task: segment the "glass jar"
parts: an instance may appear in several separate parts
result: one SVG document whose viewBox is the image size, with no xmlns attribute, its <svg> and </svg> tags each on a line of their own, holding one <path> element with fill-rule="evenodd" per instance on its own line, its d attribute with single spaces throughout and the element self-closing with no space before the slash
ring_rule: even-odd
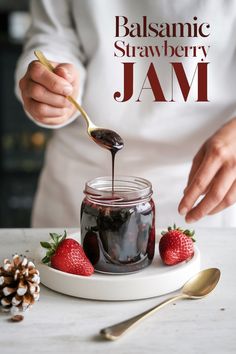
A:
<svg viewBox="0 0 236 354">
<path fill-rule="evenodd" d="M 155 246 L 155 207 L 152 198 L 152 186 L 149 181 L 139 177 L 119 176 L 114 180 L 114 189 L 112 192 L 112 181 L 111 177 L 98 177 L 86 183 L 85 190 L 85 197 L 81 206 L 81 239 L 85 253 L 93 265 L 96 271 L 105 273 L 120 274 L 138 271 L 150 265 L 154 256 Z"/>
</svg>

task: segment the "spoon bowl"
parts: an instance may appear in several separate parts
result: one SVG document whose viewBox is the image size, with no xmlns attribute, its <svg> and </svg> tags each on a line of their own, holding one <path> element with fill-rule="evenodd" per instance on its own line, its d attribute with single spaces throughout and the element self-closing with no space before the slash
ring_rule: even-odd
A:
<svg viewBox="0 0 236 354">
<path fill-rule="evenodd" d="M 71 96 L 65 96 L 76 108 L 81 114 L 85 120 L 87 124 L 87 131 L 88 135 L 92 138 L 92 140 L 100 146 L 107 149 L 115 152 L 124 147 L 124 143 L 121 137 L 115 131 L 108 129 L 97 127 L 91 120 L 86 112 L 80 104 Z M 45 66 L 49 71 L 54 72 L 54 67 L 41 51 L 35 49 L 34 53 L 37 58 L 41 64 Z"/>
<path fill-rule="evenodd" d="M 100 146 L 112 151 L 116 152 L 124 147 L 124 143 L 121 137 L 114 131 L 109 129 L 101 128 L 92 128 L 94 129 L 89 129 L 89 134 L 94 141 Z"/>
<path fill-rule="evenodd" d="M 212 291 L 213 291 L 217 284 L 220 278 L 220 270 L 216 268 L 208 268 L 210 269 L 206 269 L 199 272 L 191 278 L 186 282 L 182 289 L 182 294 L 190 298 L 194 299 L 198 299 L 202 298 L 206 296 Z"/>
<path fill-rule="evenodd" d="M 176 301 L 180 299 L 198 299 L 202 298 L 206 296 L 212 292 L 216 286 L 220 278 L 220 270 L 216 268 L 209 268 L 199 272 L 188 280 L 184 285 L 181 292 L 175 296 L 167 299 L 155 306 L 138 315 L 124 321 L 101 330 L 100 333 L 103 337 L 109 340 L 115 340 L 117 339 L 135 325 L 169 303 Z"/>
</svg>

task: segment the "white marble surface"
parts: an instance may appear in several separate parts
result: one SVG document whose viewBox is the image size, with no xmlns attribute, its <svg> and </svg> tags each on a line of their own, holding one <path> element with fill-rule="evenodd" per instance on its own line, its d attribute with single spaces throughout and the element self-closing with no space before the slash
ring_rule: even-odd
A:
<svg viewBox="0 0 236 354">
<path fill-rule="evenodd" d="M 98 354 L 106 352 L 123 354 L 170 353 L 198 353 L 211 353 L 218 354 L 236 353 L 236 229 L 198 229 L 196 233 L 202 260 L 201 268 L 218 267 L 222 272 L 221 280 L 214 292 L 205 299 L 193 301 L 185 300 L 167 306 L 129 332 L 122 338 L 115 342 L 103 341 L 98 335 L 100 329 L 134 315 L 152 306 L 168 296 L 145 300 L 118 302 L 108 302 L 85 300 L 62 295 L 54 292 L 42 286 L 40 300 L 25 316 L 24 321 L 17 323 L 10 322 L 6 314 L 0 313 L 0 354 L 57 353 L 80 353 L 87 354 L 94 353 Z M 27 229 L 23 230 L 13 229 L 0 229 L 0 261 L 16 252 L 27 255 L 39 245 L 39 241 L 47 238 L 48 230 Z"/>
</svg>

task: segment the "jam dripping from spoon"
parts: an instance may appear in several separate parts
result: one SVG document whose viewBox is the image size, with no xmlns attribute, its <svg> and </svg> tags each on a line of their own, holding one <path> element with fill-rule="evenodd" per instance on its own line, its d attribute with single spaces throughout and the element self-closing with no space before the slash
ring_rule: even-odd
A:
<svg viewBox="0 0 236 354">
<path fill-rule="evenodd" d="M 119 134 L 112 130 L 103 128 L 96 128 L 98 129 L 93 129 L 90 133 L 91 136 L 95 143 L 96 143 L 100 146 L 109 150 L 110 150 L 112 158 L 112 196 L 114 193 L 114 175 L 115 157 L 116 153 L 123 148 L 124 144 L 123 140 L 120 136 Z"/>
</svg>

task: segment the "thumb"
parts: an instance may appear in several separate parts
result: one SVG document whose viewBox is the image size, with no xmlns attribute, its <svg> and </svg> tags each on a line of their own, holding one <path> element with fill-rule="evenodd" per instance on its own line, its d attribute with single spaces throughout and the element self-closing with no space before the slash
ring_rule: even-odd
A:
<svg viewBox="0 0 236 354">
<path fill-rule="evenodd" d="M 72 83 L 75 81 L 77 73 L 76 72 L 75 68 L 72 64 L 62 63 L 58 65 L 57 65 L 54 70 L 54 73 L 63 78 L 69 82 Z"/>
</svg>

